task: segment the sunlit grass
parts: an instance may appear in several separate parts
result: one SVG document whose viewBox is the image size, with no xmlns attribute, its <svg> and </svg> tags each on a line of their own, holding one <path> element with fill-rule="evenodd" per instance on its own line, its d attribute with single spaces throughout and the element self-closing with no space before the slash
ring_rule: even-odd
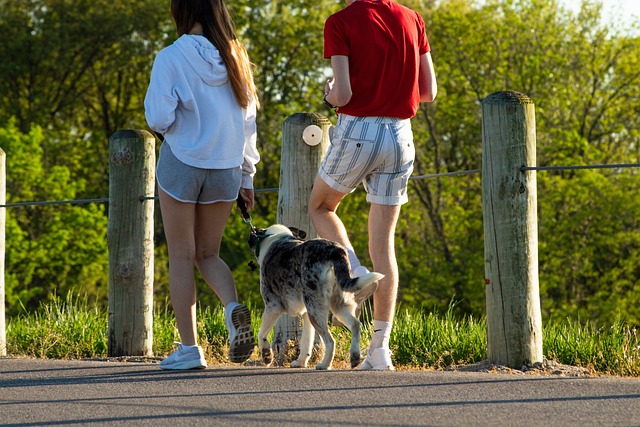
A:
<svg viewBox="0 0 640 427">
<path fill-rule="evenodd" d="M 453 315 L 452 306 L 443 316 L 412 309 L 406 309 L 399 312 L 392 332 L 391 341 L 395 358 L 404 364 L 426 368 L 446 368 L 447 366 L 473 363 L 486 359 L 486 325 L 484 320 L 479 320 L 469 317 L 458 319 Z"/>
<path fill-rule="evenodd" d="M 611 326 L 598 328 L 589 322 L 582 324 L 569 318 L 561 322 L 550 322 L 543 330 L 543 341 L 544 351 L 548 356 L 569 365 L 591 367 L 597 372 L 616 375 L 631 376 L 640 376 L 640 341 L 637 328 L 630 326 L 620 319 Z"/>
<path fill-rule="evenodd" d="M 62 359 L 103 358 L 108 356 L 108 315 L 105 309 L 90 305 L 86 299 L 69 296 L 65 299 L 56 298 L 50 303 L 41 305 L 38 311 L 7 319 L 7 351 L 9 355 Z M 443 369 L 453 365 L 471 364 L 486 359 L 486 321 L 470 317 L 456 318 L 451 307 L 443 316 L 413 308 L 398 309 L 390 341 L 396 368 Z M 544 357 L 564 364 L 588 368 L 602 374 L 630 376 L 640 376 L 640 340 L 637 329 L 621 320 L 608 327 L 596 327 L 592 324 L 567 319 L 559 321 L 550 321 L 543 329 Z M 228 364 L 228 332 L 225 326 L 223 308 L 219 306 L 198 308 L 198 333 L 207 358 L 213 364 Z M 171 353 L 179 338 L 170 304 L 166 302 L 154 313 L 153 338 L 153 351 L 156 356 L 163 357 Z M 336 367 L 348 367 L 351 335 L 345 327 L 333 326 L 332 330 L 336 341 Z M 256 336 L 261 320 L 261 308 L 249 307 L 252 312 L 252 323 Z M 361 349 L 365 349 L 371 337 L 371 326 L 363 327 Z M 362 317 L 365 325 L 370 325 L 371 307 L 365 304 Z M 260 363 L 257 348 L 251 361 Z"/>
<path fill-rule="evenodd" d="M 86 300 L 75 298 L 69 293 L 65 300 L 56 297 L 50 304 L 42 305 L 35 313 L 25 313 L 15 318 L 7 320 L 7 354 L 26 355 L 41 358 L 83 358 L 92 357 L 97 354 L 106 354 L 108 346 L 107 331 L 107 315 L 96 307 L 90 308 Z"/>
</svg>

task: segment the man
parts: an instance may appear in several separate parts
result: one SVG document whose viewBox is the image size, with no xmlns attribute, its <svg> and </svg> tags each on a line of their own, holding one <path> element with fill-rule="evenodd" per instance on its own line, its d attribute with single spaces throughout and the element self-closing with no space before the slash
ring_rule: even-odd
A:
<svg viewBox="0 0 640 427">
<path fill-rule="evenodd" d="M 423 19 L 418 13 L 391 0 L 346 0 L 347 7 L 327 18 L 324 30 L 324 56 L 331 59 L 333 77 L 325 86 L 324 102 L 338 112 L 338 120 L 329 149 L 320 167 L 309 199 L 309 213 L 315 229 L 321 237 L 337 241 L 345 246 L 349 254 L 353 276 L 359 276 L 368 271 L 358 260 L 343 224 L 336 212 L 340 202 L 362 182 L 366 191 L 370 209 L 368 220 L 369 250 L 374 270 L 385 275 L 374 295 L 374 332 L 366 358 L 360 366 L 360 370 L 394 370 L 389 344 L 398 288 L 398 271 L 394 243 L 394 236 L 401 205 L 407 202 L 407 183 L 412 171 L 415 154 L 410 120 L 416 113 L 420 102 L 434 101 L 438 90 Z"/>
</svg>

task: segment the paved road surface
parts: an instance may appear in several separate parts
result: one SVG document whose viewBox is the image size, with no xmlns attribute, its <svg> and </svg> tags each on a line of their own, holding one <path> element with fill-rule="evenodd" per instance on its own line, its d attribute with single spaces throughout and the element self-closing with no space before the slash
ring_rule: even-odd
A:
<svg viewBox="0 0 640 427">
<path fill-rule="evenodd" d="M 153 363 L 41 360 L 14 358 L 0 358 L 0 426 L 109 425 L 158 426 L 166 425 L 283 426 L 535 426 L 640 426 L 640 379 L 611 378 L 579 378 L 460 372 L 422 371 L 364 372 L 345 370 L 322 372 L 284 368 L 210 366 L 208 370 L 179 372 L 161 370 Z"/>
</svg>

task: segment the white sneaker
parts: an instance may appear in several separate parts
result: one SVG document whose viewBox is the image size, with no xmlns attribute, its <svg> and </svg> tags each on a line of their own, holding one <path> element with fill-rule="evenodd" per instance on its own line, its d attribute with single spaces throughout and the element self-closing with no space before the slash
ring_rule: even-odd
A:
<svg viewBox="0 0 640 427">
<path fill-rule="evenodd" d="M 359 370 L 373 370 L 382 371 L 386 370 L 395 371 L 391 358 L 391 350 L 384 348 L 377 348 L 372 350 L 370 348 L 367 352 L 367 355 L 365 359 L 361 364 Z"/>
<path fill-rule="evenodd" d="M 248 308 L 241 304 L 237 304 L 232 309 L 230 316 L 225 316 L 225 322 L 229 332 L 229 357 L 232 362 L 237 363 L 242 363 L 248 359 L 253 353 L 255 345 L 255 340 L 252 326 L 251 325 L 251 314 Z"/>
<path fill-rule="evenodd" d="M 178 349 L 160 363 L 160 368 L 165 369 L 183 370 L 194 369 L 203 369 L 207 368 L 207 364 L 203 354 L 202 348 L 200 346 L 187 348 L 180 343 L 175 343 L 178 344 Z"/>
</svg>

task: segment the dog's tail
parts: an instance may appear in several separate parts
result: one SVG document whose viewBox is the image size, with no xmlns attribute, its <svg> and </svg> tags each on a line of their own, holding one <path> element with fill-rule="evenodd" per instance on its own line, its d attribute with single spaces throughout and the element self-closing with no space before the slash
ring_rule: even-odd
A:
<svg viewBox="0 0 640 427">
<path fill-rule="evenodd" d="M 375 272 L 370 272 L 356 279 L 355 279 L 357 283 L 356 287 L 361 289 L 355 292 L 355 300 L 357 304 L 360 304 L 372 296 L 377 289 L 378 285 L 378 281 L 382 279 L 385 276 L 383 274 Z"/>
<path fill-rule="evenodd" d="M 338 279 L 338 283 L 342 291 L 354 293 L 356 301 L 359 304 L 369 298 L 376 290 L 378 285 L 378 281 L 384 277 L 384 275 L 376 272 L 369 272 L 357 278 L 343 277 Z"/>
<path fill-rule="evenodd" d="M 361 303 L 372 295 L 376 290 L 378 285 L 378 281 L 384 277 L 384 275 L 376 272 L 369 272 L 356 278 L 352 278 L 350 270 L 347 252 L 343 247 L 336 245 L 333 251 L 329 251 L 329 259 L 333 266 L 333 270 L 339 288 L 343 291 L 355 294 L 355 299 L 357 303 Z"/>
</svg>

